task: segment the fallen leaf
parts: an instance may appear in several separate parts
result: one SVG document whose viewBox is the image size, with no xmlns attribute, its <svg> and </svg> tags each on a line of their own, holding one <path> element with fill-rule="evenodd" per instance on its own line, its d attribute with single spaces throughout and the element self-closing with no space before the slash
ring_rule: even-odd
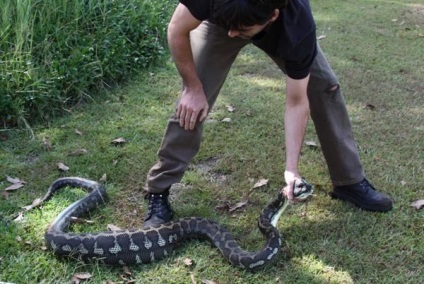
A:
<svg viewBox="0 0 424 284">
<path fill-rule="evenodd" d="M 243 200 L 239 202 L 233 206 L 232 205 L 229 209 L 229 212 L 234 212 L 234 211 L 243 207 L 246 206 L 247 202 L 248 204 L 248 200 Z"/>
<path fill-rule="evenodd" d="M 123 282 L 127 284 L 131 283 L 134 283 L 134 281 L 130 279 L 128 275 L 124 274 L 121 274 L 119 275 L 122 280 L 126 282 Z"/>
<path fill-rule="evenodd" d="M 321 40 L 327 37 L 325 36 L 327 35 L 321 35 L 317 37 L 317 40 Z"/>
<path fill-rule="evenodd" d="M 14 222 L 18 222 L 22 220 L 23 218 L 23 212 L 19 212 L 18 215 L 19 216 L 16 216 L 13 220 Z"/>
<path fill-rule="evenodd" d="M 111 142 L 116 145 L 121 144 L 123 144 L 127 142 L 127 140 L 123 138 L 119 138 L 115 139 Z"/>
<path fill-rule="evenodd" d="M 304 141 L 304 144 L 310 147 L 314 148 L 318 147 L 318 144 L 314 141 Z"/>
<path fill-rule="evenodd" d="M 86 219 L 73 216 L 71 216 L 70 219 L 70 221 L 74 223 L 85 224 L 94 224 L 95 222 L 91 220 Z"/>
<path fill-rule="evenodd" d="M 57 166 L 60 171 L 68 171 L 69 169 L 69 167 L 64 164 L 65 163 L 60 162 L 56 164 L 58 165 Z"/>
<path fill-rule="evenodd" d="M 123 266 L 124 273 L 127 275 L 132 276 L 132 273 L 129 267 L 127 266 Z"/>
<path fill-rule="evenodd" d="M 223 175 L 219 175 L 218 174 L 217 179 L 219 182 L 223 182 L 227 181 L 227 176 L 222 174 Z"/>
<path fill-rule="evenodd" d="M 27 183 L 26 182 L 22 180 L 21 180 L 18 178 L 13 178 L 9 176 L 6 176 L 7 181 L 13 184 L 18 184 L 18 183 L 23 184 Z"/>
<path fill-rule="evenodd" d="M 218 205 L 214 208 L 217 210 L 221 212 L 225 212 L 229 211 L 230 207 L 228 203 L 223 203 L 225 204 Z"/>
<path fill-rule="evenodd" d="M 3 192 L 2 193 L 2 197 L 7 200 L 9 197 L 9 192 L 5 191 Z"/>
<path fill-rule="evenodd" d="M 107 227 L 108 230 L 111 231 L 121 231 L 122 229 L 117 226 L 112 224 L 108 224 Z"/>
<path fill-rule="evenodd" d="M 80 130 L 76 129 L 75 128 L 75 133 L 81 136 L 83 136 L 83 134 Z"/>
<path fill-rule="evenodd" d="M 88 150 L 84 149 L 78 149 L 68 154 L 68 156 L 80 156 L 85 154 L 88 153 Z"/>
<path fill-rule="evenodd" d="M 410 205 L 411 207 L 415 207 L 418 210 L 422 209 L 423 207 L 424 209 L 424 199 L 419 199 L 421 200 L 417 200 L 411 203 Z"/>
<path fill-rule="evenodd" d="M 184 261 L 183 261 L 186 266 L 192 266 L 193 264 L 193 260 L 189 258 L 185 258 Z"/>
<path fill-rule="evenodd" d="M 193 273 L 192 272 L 190 276 L 192 283 L 193 284 L 197 284 L 197 282 Z"/>
<path fill-rule="evenodd" d="M 235 108 L 230 104 L 226 105 L 228 112 L 234 112 Z"/>
<path fill-rule="evenodd" d="M 17 184 L 13 184 L 5 189 L 7 191 L 13 191 L 18 189 L 24 186 L 24 184 L 20 183 L 15 183 Z"/>
<path fill-rule="evenodd" d="M 202 283 L 205 284 L 218 284 L 218 283 L 212 280 L 207 280 L 209 279 L 202 278 Z"/>
<path fill-rule="evenodd" d="M 369 103 L 365 103 L 367 104 L 362 108 L 367 108 L 373 110 L 376 108 L 373 104 Z"/>
<path fill-rule="evenodd" d="M 72 276 L 74 276 L 80 279 L 85 280 L 86 280 L 92 277 L 93 276 L 89 273 L 87 272 L 83 272 L 81 273 L 77 273 Z"/>
<path fill-rule="evenodd" d="M 43 148 L 48 151 L 52 150 L 53 148 L 52 144 L 51 143 L 48 139 L 44 138 L 43 137 L 42 144 Z"/>
<path fill-rule="evenodd" d="M 102 183 L 105 183 L 107 180 L 107 174 L 106 173 L 104 174 L 103 175 L 100 179 L 99 181 Z"/>
<path fill-rule="evenodd" d="M 253 187 L 254 189 L 257 188 L 267 185 L 269 180 L 267 179 L 261 179 L 255 183 Z"/>
<path fill-rule="evenodd" d="M 221 121 L 223 122 L 227 122 L 228 123 L 232 121 L 231 118 L 225 118 Z"/>
<path fill-rule="evenodd" d="M 84 223 L 83 219 L 78 217 L 72 216 L 71 215 L 70 220 L 72 223 Z"/>
<path fill-rule="evenodd" d="M 93 276 L 90 273 L 86 272 L 82 273 L 77 273 L 73 275 L 72 274 L 71 280 L 73 283 L 78 284 L 82 281 L 90 279 Z"/>
</svg>

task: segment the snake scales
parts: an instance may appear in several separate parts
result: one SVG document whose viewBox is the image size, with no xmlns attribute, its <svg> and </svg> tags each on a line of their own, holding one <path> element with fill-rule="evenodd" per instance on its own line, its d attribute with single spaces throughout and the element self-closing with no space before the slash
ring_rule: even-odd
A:
<svg viewBox="0 0 424 284">
<path fill-rule="evenodd" d="M 231 233 L 218 223 L 209 219 L 194 217 L 183 218 L 164 224 L 146 229 L 110 231 L 94 233 L 78 233 L 66 232 L 71 222 L 71 217 L 77 217 L 100 205 L 104 200 L 106 194 L 104 186 L 94 181 L 77 177 L 68 177 L 55 180 L 41 200 L 40 204 L 49 199 L 59 189 L 67 186 L 72 187 L 82 188 L 90 193 L 75 202 L 62 211 L 50 225 L 45 234 L 45 238 L 48 248 L 54 251 L 57 255 L 70 257 L 86 261 L 98 261 L 111 265 L 126 265 L 150 263 L 165 257 L 170 254 L 176 245 L 189 238 L 204 238 L 210 241 L 232 265 L 251 271 L 255 271 L 265 266 L 275 258 L 281 247 L 281 239 L 279 231 L 275 226 L 278 219 L 287 206 L 288 202 L 281 193 L 261 212 L 258 224 L 259 229 L 266 239 L 265 244 L 262 249 L 256 252 L 248 252 L 241 248 Z M 305 182 L 301 182 L 294 185 L 294 194 L 300 199 L 305 198 L 312 193 L 312 186 Z"/>
</svg>

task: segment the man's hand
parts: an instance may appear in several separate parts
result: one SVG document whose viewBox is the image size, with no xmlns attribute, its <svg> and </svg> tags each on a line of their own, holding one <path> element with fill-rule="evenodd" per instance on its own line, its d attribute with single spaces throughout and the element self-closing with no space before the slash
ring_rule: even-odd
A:
<svg viewBox="0 0 424 284">
<path fill-rule="evenodd" d="M 185 87 L 181 95 L 180 101 L 178 105 L 177 112 L 177 118 L 179 118 L 180 126 L 187 130 L 193 130 L 197 122 L 203 121 L 206 117 L 208 113 L 209 107 L 206 97 L 203 91 L 199 92 L 189 91 Z"/>
<path fill-rule="evenodd" d="M 296 201 L 295 197 L 294 199 L 293 190 L 294 182 L 297 180 L 301 180 L 301 178 L 299 174 L 297 172 L 289 171 L 286 170 L 284 174 L 285 179 L 287 186 L 282 189 L 283 193 L 289 200 L 293 200 Z"/>
</svg>

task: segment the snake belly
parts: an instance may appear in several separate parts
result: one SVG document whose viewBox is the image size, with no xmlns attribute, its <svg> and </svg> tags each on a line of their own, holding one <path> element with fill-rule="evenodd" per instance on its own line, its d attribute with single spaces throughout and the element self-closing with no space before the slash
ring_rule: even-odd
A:
<svg viewBox="0 0 424 284">
<path fill-rule="evenodd" d="M 182 218 L 177 220 L 145 229 L 110 231 L 91 233 L 77 233 L 67 232 L 71 222 L 71 217 L 77 217 L 99 206 L 105 200 L 106 192 L 103 185 L 87 179 L 76 177 L 67 177 L 56 180 L 49 188 L 47 193 L 41 200 L 40 204 L 49 199 L 59 189 L 65 187 L 75 187 L 82 188 L 90 193 L 75 202 L 62 211 L 50 225 L 45 234 L 45 240 L 48 248 L 53 251 L 56 255 L 65 256 L 84 261 L 97 261 L 110 265 L 127 265 L 151 263 L 166 257 L 172 252 L 176 245 L 188 239 L 195 238 L 204 238 L 214 245 L 231 264 L 246 270 L 255 271 L 264 267 L 276 258 L 282 243 L 279 231 L 271 224 L 271 220 L 286 203 L 283 195 L 281 194 L 263 209 L 259 217 L 258 226 L 266 241 L 262 249 L 255 252 L 246 251 L 241 248 L 231 233 L 218 223 L 210 219 L 195 217 Z"/>
</svg>

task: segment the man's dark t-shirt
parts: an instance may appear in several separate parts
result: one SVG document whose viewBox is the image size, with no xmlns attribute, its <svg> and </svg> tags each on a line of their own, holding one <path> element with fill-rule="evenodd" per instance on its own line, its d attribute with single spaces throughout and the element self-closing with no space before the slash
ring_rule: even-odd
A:
<svg viewBox="0 0 424 284">
<path fill-rule="evenodd" d="M 284 61 L 287 74 L 290 78 L 297 79 L 303 79 L 309 74 L 310 68 L 317 52 L 315 28 L 315 23 L 311 11 L 308 0 L 291 0 L 286 8 L 281 9 L 278 18 L 272 24 L 270 29 L 257 35 L 252 39 L 252 43 L 260 48 L 273 57 L 279 58 Z M 182 4 L 186 6 L 194 17 L 200 21 L 213 19 L 212 10 L 213 0 L 179 0 Z"/>
</svg>

